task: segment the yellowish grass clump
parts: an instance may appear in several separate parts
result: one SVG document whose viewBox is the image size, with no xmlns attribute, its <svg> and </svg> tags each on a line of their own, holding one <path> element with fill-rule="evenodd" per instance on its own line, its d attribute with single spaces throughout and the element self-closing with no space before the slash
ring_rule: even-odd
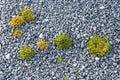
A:
<svg viewBox="0 0 120 80">
<path fill-rule="evenodd" d="M 22 17 L 24 16 L 17 16 L 13 18 L 10 22 L 11 27 L 13 28 L 17 28 L 24 24 L 25 22 L 24 18 Z"/>
<path fill-rule="evenodd" d="M 10 26 L 13 28 L 17 28 L 21 26 L 22 25 L 27 22 L 34 21 L 35 20 L 35 16 L 33 10 L 31 8 L 25 7 L 24 7 L 21 12 L 21 13 L 20 17 L 18 14 L 16 17 L 12 18 L 12 20 L 10 22 Z"/>
<path fill-rule="evenodd" d="M 13 34 L 14 37 L 17 38 L 21 37 L 23 33 L 22 30 L 16 30 Z"/>
<path fill-rule="evenodd" d="M 48 48 L 48 42 L 45 41 L 41 39 L 41 41 L 40 39 L 37 43 L 37 47 L 41 50 L 47 50 Z"/>
</svg>

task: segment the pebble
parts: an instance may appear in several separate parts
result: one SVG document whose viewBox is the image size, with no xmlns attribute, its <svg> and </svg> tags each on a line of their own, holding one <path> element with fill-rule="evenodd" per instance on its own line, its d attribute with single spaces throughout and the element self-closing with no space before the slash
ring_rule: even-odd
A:
<svg viewBox="0 0 120 80">
<path fill-rule="evenodd" d="M 77 65 L 77 63 L 75 63 L 74 62 L 73 67 L 76 67 Z"/>
<path fill-rule="evenodd" d="M 48 22 L 50 20 L 48 19 L 44 19 L 43 22 Z"/>
<path fill-rule="evenodd" d="M 82 33 L 82 35 L 83 37 L 87 36 L 87 33 Z"/>
<path fill-rule="evenodd" d="M 4 72 L 0 71 L 0 75 Z"/>
<path fill-rule="evenodd" d="M 120 42 L 120 39 L 114 39 L 118 42 Z"/>
<path fill-rule="evenodd" d="M 101 24 L 102 28 L 104 25 L 105 24 Z"/>
<path fill-rule="evenodd" d="M 85 21 L 85 17 L 83 15 L 82 20 L 83 21 Z"/>
<path fill-rule="evenodd" d="M 95 57 L 95 59 L 97 62 L 100 58 L 99 57 Z"/>
<path fill-rule="evenodd" d="M 84 45 L 84 41 L 82 41 L 81 44 L 81 48 L 83 48 L 85 44 Z"/>
<path fill-rule="evenodd" d="M 24 65 L 27 66 L 28 66 L 28 64 L 25 60 Z"/>
<path fill-rule="evenodd" d="M 43 39 L 43 35 L 44 34 L 40 33 L 39 38 Z"/>
<path fill-rule="evenodd" d="M 9 53 L 5 55 L 6 60 L 7 59 L 10 59 L 10 54 Z"/>
<path fill-rule="evenodd" d="M 68 59 L 67 64 L 70 64 L 70 59 Z"/>
<path fill-rule="evenodd" d="M 104 6 L 101 6 L 99 7 L 101 10 L 105 8 Z"/>
<path fill-rule="evenodd" d="M 51 71 L 52 75 L 56 75 L 55 74 L 52 70 L 52 73 Z"/>
<path fill-rule="evenodd" d="M 96 27 L 93 27 L 93 30 L 96 31 Z"/>
<path fill-rule="evenodd" d="M 80 70 L 86 69 L 85 68 L 85 66 L 81 66 Z"/>
<path fill-rule="evenodd" d="M 78 34 L 77 37 L 78 40 L 80 38 L 80 34 Z"/>
<path fill-rule="evenodd" d="M 2 49 L 2 44 L 0 42 L 0 49 Z"/>
</svg>

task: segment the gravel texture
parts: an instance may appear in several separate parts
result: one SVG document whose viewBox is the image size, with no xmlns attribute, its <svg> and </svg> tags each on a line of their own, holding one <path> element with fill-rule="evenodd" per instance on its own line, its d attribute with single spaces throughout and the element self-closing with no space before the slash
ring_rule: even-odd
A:
<svg viewBox="0 0 120 80">
<path fill-rule="evenodd" d="M 0 0 L 0 80 L 64 80 L 66 76 L 68 76 L 70 80 L 120 80 L 120 24 L 120 0 Z M 27 6 L 33 8 L 37 17 L 35 21 L 22 26 L 19 29 L 23 30 L 24 33 L 22 37 L 17 39 L 13 38 L 12 34 L 13 30 L 9 24 L 10 20 L 15 16 L 18 15 L 24 6 Z M 109 55 L 106 56 L 101 58 L 92 56 L 89 52 L 87 47 L 87 43 L 90 38 L 96 35 L 101 35 L 104 37 L 108 40 L 109 40 L 112 45 L 111 51 Z M 72 47 L 67 50 L 58 50 L 53 44 L 56 35 L 64 32 L 66 32 L 72 39 L 73 43 Z M 38 54 L 33 58 L 29 61 L 25 61 L 20 59 L 19 56 L 19 51 L 24 45 L 28 45 L 32 48 L 38 51 Z M 41 51 L 36 47 L 36 43 L 39 37 L 42 38 L 47 41 L 50 42 L 49 49 L 46 51 Z M 63 62 L 60 64 L 57 63 L 57 58 L 61 56 L 63 58 Z M 79 76 L 75 77 L 75 73 L 79 73 Z"/>
</svg>

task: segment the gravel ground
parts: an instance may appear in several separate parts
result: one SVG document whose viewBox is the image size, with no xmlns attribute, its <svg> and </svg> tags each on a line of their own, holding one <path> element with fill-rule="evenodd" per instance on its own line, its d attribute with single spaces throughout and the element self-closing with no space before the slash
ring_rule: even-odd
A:
<svg viewBox="0 0 120 80">
<path fill-rule="evenodd" d="M 0 0 L 0 80 L 65 80 L 65 77 L 68 76 L 70 80 L 120 80 L 120 24 L 120 0 Z M 17 39 L 13 38 L 12 34 L 13 30 L 9 24 L 10 20 L 15 16 L 20 13 L 20 12 L 24 6 L 27 6 L 33 8 L 37 17 L 35 21 L 22 26 L 19 29 L 23 30 L 24 33 L 22 37 Z M 96 35 L 101 35 L 107 39 L 108 40 L 109 40 L 112 45 L 111 51 L 109 55 L 106 56 L 101 58 L 97 57 L 93 57 L 89 52 L 87 48 L 87 43 L 90 38 Z M 58 50 L 53 44 L 54 39 L 56 35 L 62 33 L 62 32 L 66 32 L 73 40 L 73 46 L 67 50 Z M 20 59 L 19 56 L 19 51 L 24 45 L 28 45 L 34 49 L 38 51 L 38 54 L 33 58 L 29 61 L 25 61 Z M 41 51 L 37 49 L 36 44 L 37 41 L 39 37 L 41 37 L 45 40 L 49 42 L 50 42 L 49 49 L 48 51 Z M 58 57 L 59 57 L 62 56 L 63 60 L 64 61 L 60 64 L 59 65 L 56 61 Z M 75 77 L 75 73 L 79 73 L 79 76 Z"/>
</svg>

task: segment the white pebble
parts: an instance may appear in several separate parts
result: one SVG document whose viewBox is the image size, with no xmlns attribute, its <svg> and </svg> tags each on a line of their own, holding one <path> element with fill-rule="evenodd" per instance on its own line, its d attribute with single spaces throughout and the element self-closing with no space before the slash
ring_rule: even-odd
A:
<svg viewBox="0 0 120 80">
<path fill-rule="evenodd" d="M 105 8 L 104 6 L 101 6 L 99 7 L 101 10 Z"/>
<path fill-rule="evenodd" d="M 0 71 L 0 75 L 1 74 L 4 72 Z"/>
<path fill-rule="evenodd" d="M 83 33 L 83 35 L 82 33 L 83 37 L 87 36 L 87 33 Z"/>
<path fill-rule="evenodd" d="M 84 66 L 83 66 L 79 69 L 82 70 L 86 67 Z"/>
<path fill-rule="evenodd" d="M 119 42 L 120 42 L 120 39 L 114 39 Z"/>
<path fill-rule="evenodd" d="M 104 25 L 105 24 L 101 24 L 102 28 Z"/>
<path fill-rule="evenodd" d="M 93 38 L 93 36 L 89 37 L 92 38 Z"/>
<path fill-rule="evenodd" d="M 98 61 L 99 59 L 99 57 L 96 57 L 95 60 Z"/>
<path fill-rule="evenodd" d="M 19 5 L 22 5 L 23 3 L 24 2 L 20 2 Z"/>
<path fill-rule="evenodd" d="M 77 65 L 77 63 L 75 63 L 74 62 L 73 67 L 76 67 Z"/>
<path fill-rule="evenodd" d="M 11 16 L 14 18 L 15 16 L 16 15 Z"/>
<path fill-rule="evenodd" d="M 85 17 L 83 15 L 82 20 L 85 21 Z"/>
<path fill-rule="evenodd" d="M 94 32 L 96 29 L 96 27 L 93 27 Z"/>
<path fill-rule="evenodd" d="M 0 44 L 0 49 L 2 49 L 2 44 Z"/>
<path fill-rule="evenodd" d="M 39 38 L 43 39 L 43 35 L 42 32 L 39 36 Z"/>
<path fill-rule="evenodd" d="M 50 20 L 48 19 L 44 19 L 43 22 L 48 22 Z"/>
<path fill-rule="evenodd" d="M 80 38 L 80 34 L 78 34 L 77 37 L 78 40 Z"/>
<path fill-rule="evenodd" d="M 117 73 L 117 70 L 115 70 L 114 73 Z"/>
<path fill-rule="evenodd" d="M 6 54 L 5 56 L 7 60 L 8 59 L 10 58 L 10 54 Z"/>
<path fill-rule="evenodd" d="M 120 53 L 120 50 L 117 51 Z"/>
<path fill-rule="evenodd" d="M 52 73 L 51 71 L 52 75 L 56 74 L 52 71 Z"/>
<path fill-rule="evenodd" d="M 24 65 L 27 66 L 28 66 L 28 64 L 25 60 Z"/>
</svg>

